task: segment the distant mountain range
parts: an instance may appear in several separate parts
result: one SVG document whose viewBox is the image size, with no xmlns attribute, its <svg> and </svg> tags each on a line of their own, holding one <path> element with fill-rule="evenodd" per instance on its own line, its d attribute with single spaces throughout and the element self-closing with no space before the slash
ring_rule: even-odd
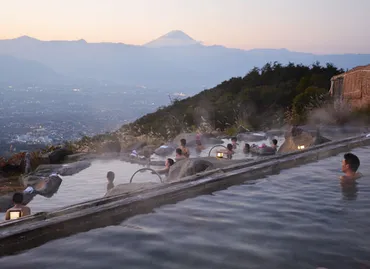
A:
<svg viewBox="0 0 370 269">
<path fill-rule="evenodd" d="M 212 87 L 222 81 L 234 76 L 244 76 L 253 66 L 261 67 L 268 62 L 278 62 L 285 64 L 289 62 L 306 64 L 311 64 L 318 61 L 324 64 L 328 62 L 345 69 L 370 63 L 370 54 L 316 55 L 309 53 L 293 52 L 286 49 L 264 49 L 244 50 L 227 48 L 222 46 L 206 46 L 180 31 L 173 31 L 142 46 L 137 46 L 118 43 L 88 43 L 84 40 L 72 41 L 42 41 L 26 36 L 8 40 L 0 40 L 0 55 L 8 55 L 0 57 L 0 81 L 19 82 L 17 81 L 49 82 L 62 83 L 69 80 L 78 81 L 92 80 L 97 81 L 110 81 L 116 83 L 185 91 L 198 91 L 207 87 Z"/>
<path fill-rule="evenodd" d="M 45 83 L 51 82 L 51 83 L 59 81 L 59 83 L 63 83 L 62 77 L 50 68 L 36 61 L 30 60 L 19 59 L 12 56 L 6 55 L 0 55 L 0 83 L 5 83 L 9 82 L 16 81 L 21 84 L 24 83 L 36 83 L 40 82 Z"/>
</svg>

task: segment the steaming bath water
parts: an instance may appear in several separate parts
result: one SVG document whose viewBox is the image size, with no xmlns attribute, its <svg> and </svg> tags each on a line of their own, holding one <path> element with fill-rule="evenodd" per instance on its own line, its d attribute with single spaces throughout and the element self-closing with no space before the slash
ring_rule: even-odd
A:
<svg viewBox="0 0 370 269">
<path fill-rule="evenodd" d="M 207 145 L 203 151 L 199 154 L 198 154 L 194 148 L 190 148 L 190 157 L 207 157 L 209 153 L 209 152 L 212 148 L 211 154 L 211 156 L 216 157 L 216 151 L 224 148 L 220 147 L 216 147 L 212 149 L 215 145 Z M 233 156 L 233 160 L 238 160 L 248 158 L 256 158 L 256 156 L 249 155 L 243 154 L 243 150 L 245 143 L 244 141 L 238 141 L 238 146 Z M 265 140 L 261 140 L 257 142 L 249 142 L 250 145 L 255 144 L 259 146 L 263 144 L 266 144 L 267 146 L 271 146 L 271 139 L 267 139 Z M 173 158 L 174 160 L 175 156 L 175 152 L 171 156 L 165 157 L 154 155 L 152 157 L 153 160 L 164 160 L 169 157 Z M 284 137 L 275 137 L 278 141 L 278 145 L 281 146 L 285 140 Z M 222 139 L 223 143 L 219 145 L 225 146 L 226 148 L 227 144 L 231 143 L 231 139 Z"/>
<path fill-rule="evenodd" d="M 102 197 L 105 195 L 107 188 L 107 182 L 106 175 L 108 171 L 113 171 L 115 175 L 114 185 L 128 183 L 132 175 L 139 169 L 145 167 L 141 165 L 128 163 L 118 160 L 95 160 L 90 167 L 72 176 L 62 177 L 63 181 L 57 193 L 53 197 L 48 198 L 38 195 L 28 205 L 31 209 L 33 213 L 52 210 L 58 208 Z M 147 171 L 146 172 L 137 174 L 134 178 L 133 182 L 159 182 L 158 176 L 154 175 Z M 242 150 L 244 146 L 244 142 L 241 142 L 234 156 L 234 159 L 240 159 L 251 158 L 252 156 L 243 154 Z M 191 157 L 203 156 L 203 157 L 207 156 L 212 146 L 207 146 L 200 155 L 197 155 L 194 149 L 190 149 Z M 152 156 L 152 160 L 159 160 L 163 161 L 169 157 L 175 159 L 175 153 L 167 157 Z M 260 145 L 263 143 L 270 145 L 270 140 L 264 140 L 254 143 Z M 230 140 L 224 139 L 224 146 L 231 142 Z M 217 147 L 211 153 L 214 157 L 216 154 Z M 157 170 L 163 167 L 154 166 L 150 167 Z M 4 220 L 4 213 L 0 213 L 0 219 Z M 283 142 L 282 138 L 279 138 L 279 144 L 280 146 Z"/>
<path fill-rule="evenodd" d="M 143 168 L 145 166 L 119 161 L 121 160 L 97 160 L 92 162 L 92 165 L 88 168 L 73 176 L 63 177 L 63 181 L 57 193 L 51 199 L 38 195 L 32 200 L 29 205 L 34 213 L 42 211 L 49 211 L 56 208 L 70 205 L 86 201 L 104 196 L 107 190 L 107 182 L 106 175 L 108 171 L 113 171 L 115 175 L 114 185 L 128 183 L 132 175 L 139 169 Z M 132 182 L 159 182 L 158 176 L 154 175 L 147 171 L 145 172 L 136 174 Z M 242 147 L 245 144 L 241 144 L 235 155 L 235 159 L 247 158 L 242 152 Z M 208 153 L 211 148 L 211 146 L 205 149 L 200 156 L 208 156 Z M 267 141 L 261 141 L 255 144 L 269 143 Z M 159 169 L 163 167 L 152 166 L 153 169 Z M 228 140 L 224 140 L 224 145 L 231 142 Z M 190 153 L 192 153 L 192 157 L 195 157 L 195 151 Z M 215 154 L 216 150 L 211 152 Z M 176 156 L 168 156 L 174 158 Z"/>
<path fill-rule="evenodd" d="M 266 268 L 288 269 L 325 267 L 330 269 L 353 268 L 369 268 L 370 262 L 370 167 L 366 165 L 370 160 L 370 147 L 352 151 L 360 157 L 362 164 L 360 171 L 365 175 L 358 182 L 358 186 L 342 187 L 339 181 L 342 154 L 322 161 L 283 171 L 279 174 L 255 181 L 246 180 L 245 184 L 170 205 L 162 206 L 150 214 L 136 216 L 123 222 L 119 225 L 94 230 L 50 242 L 42 246 L 17 255 L 0 259 L 0 268 L 119 268 L 123 266 L 127 268 Z"/>
</svg>

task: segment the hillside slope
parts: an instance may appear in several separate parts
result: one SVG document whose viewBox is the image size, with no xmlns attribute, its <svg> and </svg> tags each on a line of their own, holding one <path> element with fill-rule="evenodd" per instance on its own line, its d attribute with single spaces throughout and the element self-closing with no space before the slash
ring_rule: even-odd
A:
<svg viewBox="0 0 370 269">
<path fill-rule="evenodd" d="M 55 83 L 60 81 L 61 77 L 55 72 L 50 68 L 36 61 L 24 60 L 16 58 L 11 56 L 5 55 L 0 55 L 0 83 L 6 83 L 11 84 L 15 83 L 19 84 L 24 83 Z"/>
<path fill-rule="evenodd" d="M 199 129 L 213 130 L 218 129 L 223 131 L 242 125 L 249 128 L 261 128 L 284 124 L 284 115 L 288 110 L 300 114 L 298 120 L 304 120 L 305 107 L 311 104 L 312 100 L 317 100 L 326 96 L 329 89 L 331 77 L 344 71 L 328 63 L 324 68 L 317 63 L 311 66 L 289 64 L 284 66 L 278 63 L 266 64 L 262 69 L 254 68 L 245 77 L 235 77 L 222 83 L 211 89 L 205 90 L 195 96 L 182 100 L 175 100 L 172 105 L 160 108 L 155 112 L 142 117 L 131 124 L 122 127 L 122 131 L 135 135 L 151 134 L 166 139 L 172 138 L 181 132 Z"/>
</svg>

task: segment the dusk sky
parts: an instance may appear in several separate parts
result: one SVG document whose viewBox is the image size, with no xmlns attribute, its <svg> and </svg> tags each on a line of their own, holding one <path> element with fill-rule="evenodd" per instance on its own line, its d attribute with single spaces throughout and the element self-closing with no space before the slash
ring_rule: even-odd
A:
<svg viewBox="0 0 370 269">
<path fill-rule="evenodd" d="M 368 16 L 370 12 L 370 0 L 312 0 L 308 1 L 298 0 L 0 0 L 0 39 L 5 39 L 28 35 L 43 40 L 69 40 L 84 39 L 89 42 L 120 42 L 140 45 L 150 41 L 172 30 L 181 30 L 195 39 L 203 42 L 208 45 L 215 44 L 244 49 L 261 48 L 286 48 L 290 50 L 320 53 L 370 53 L 370 34 Z"/>
</svg>

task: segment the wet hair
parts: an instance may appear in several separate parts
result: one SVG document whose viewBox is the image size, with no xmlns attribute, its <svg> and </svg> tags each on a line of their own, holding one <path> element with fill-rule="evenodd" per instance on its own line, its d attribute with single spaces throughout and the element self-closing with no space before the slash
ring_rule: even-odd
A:
<svg viewBox="0 0 370 269">
<path fill-rule="evenodd" d="M 344 159 L 346 164 L 348 164 L 349 168 L 354 172 L 356 172 L 358 169 L 360 165 L 360 161 L 358 157 L 354 154 L 350 153 L 346 153 L 345 155 L 344 153 Z"/>
<path fill-rule="evenodd" d="M 186 146 L 186 139 L 181 139 L 180 142 L 182 146 Z"/>
<path fill-rule="evenodd" d="M 174 164 L 174 160 L 170 158 L 167 159 L 167 160 L 170 166 L 172 166 Z"/>
<path fill-rule="evenodd" d="M 250 145 L 247 143 L 245 143 L 245 149 L 248 149 L 249 152 L 250 149 Z"/>
<path fill-rule="evenodd" d="M 272 143 L 276 146 L 278 142 L 277 139 L 272 139 Z"/>
<path fill-rule="evenodd" d="M 176 154 L 181 155 L 183 155 L 183 153 L 181 149 L 179 148 L 176 149 Z"/>
<path fill-rule="evenodd" d="M 231 141 L 235 141 L 236 142 L 237 141 L 237 137 L 233 137 L 232 136 Z"/>
<path fill-rule="evenodd" d="M 115 176 L 114 172 L 110 171 L 107 173 L 107 178 L 109 181 L 113 181 L 115 177 Z"/>
<path fill-rule="evenodd" d="M 233 145 L 232 144 L 228 144 L 227 147 L 228 150 L 232 151 L 233 149 Z"/>
<path fill-rule="evenodd" d="M 22 204 L 23 200 L 23 194 L 18 192 L 16 194 L 15 192 L 12 199 L 15 204 Z"/>
</svg>

